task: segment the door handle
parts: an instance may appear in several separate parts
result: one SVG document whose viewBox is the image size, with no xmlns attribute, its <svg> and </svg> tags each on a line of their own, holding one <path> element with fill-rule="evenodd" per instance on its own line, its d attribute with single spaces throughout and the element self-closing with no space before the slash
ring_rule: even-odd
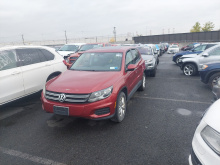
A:
<svg viewBox="0 0 220 165">
<path fill-rule="evenodd" d="M 11 74 L 14 75 L 22 73 L 19 71 L 15 71 Z"/>
</svg>

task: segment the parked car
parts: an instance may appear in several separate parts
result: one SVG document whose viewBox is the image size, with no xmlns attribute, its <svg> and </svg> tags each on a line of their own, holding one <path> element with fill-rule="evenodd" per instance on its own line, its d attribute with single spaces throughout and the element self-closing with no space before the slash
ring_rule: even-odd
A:
<svg viewBox="0 0 220 165">
<path fill-rule="evenodd" d="M 192 165 L 219 165 L 220 163 L 220 113 L 220 109 L 219 111 L 220 103 L 220 99 L 219 99 L 210 106 L 203 116 L 196 129 L 192 142 L 192 146 L 191 153 L 189 157 L 189 164 Z"/>
<path fill-rule="evenodd" d="M 220 62 L 218 63 L 214 63 L 206 64 L 202 66 L 202 70 L 200 72 L 201 81 L 206 84 L 208 84 L 211 88 L 215 85 L 217 84 L 217 79 L 220 78 Z"/>
<path fill-rule="evenodd" d="M 156 46 L 153 44 L 146 44 L 139 47 L 145 47 L 143 46 L 147 47 L 146 46 L 151 48 L 154 54 L 158 56 L 159 56 L 158 53 Z"/>
<path fill-rule="evenodd" d="M 150 47 L 137 47 L 137 48 L 140 53 L 142 57 L 145 61 L 145 65 L 146 67 L 145 71 L 145 75 L 150 75 L 151 77 L 155 77 L 157 68 L 157 66 L 159 63 L 159 59 L 156 53 L 155 55 L 153 51 Z"/>
<path fill-rule="evenodd" d="M 69 57 L 70 54 L 73 53 L 77 52 L 81 47 L 81 46 L 87 44 L 85 43 L 68 43 L 70 44 L 66 44 L 56 51 L 65 59 L 68 57 Z"/>
<path fill-rule="evenodd" d="M 161 55 L 165 53 L 165 48 L 163 44 L 157 44 L 160 48 L 160 56 L 163 56 Z"/>
<path fill-rule="evenodd" d="M 12 101 L 31 94 L 39 91 L 43 89 L 44 84 L 49 80 L 55 77 L 67 69 L 64 59 L 56 52 L 54 48 L 47 47 L 43 46 L 15 46 L 11 47 L 6 47 L 0 48 L 0 105 L 2 105 Z"/>
<path fill-rule="evenodd" d="M 88 44 L 82 45 L 80 49 L 79 48 L 78 52 L 71 54 L 70 55 L 67 60 L 67 64 L 69 68 L 74 62 L 75 62 L 78 57 L 86 51 L 94 48 L 101 47 L 111 46 L 111 44 L 107 43 L 90 43 Z"/>
<path fill-rule="evenodd" d="M 177 65 L 179 62 L 180 57 L 184 56 L 182 55 L 195 54 L 199 54 L 203 52 L 205 50 L 211 47 L 216 45 L 216 43 L 204 43 L 206 44 L 202 44 L 198 46 L 191 50 L 187 51 L 182 51 L 178 53 L 175 54 L 172 59 Z"/>
<path fill-rule="evenodd" d="M 212 47 L 197 55 L 198 54 L 185 55 L 180 58 L 179 62 L 181 70 L 183 70 L 183 73 L 188 76 L 192 76 L 197 74 L 198 72 L 202 70 L 203 65 L 208 63 L 215 62 L 220 62 L 220 44 L 219 44 Z"/>
<path fill-rule="evenodd" d="M 196 47 L 200 45 L 199 43 L 193 43 L 189 44 L 181 48 L 181 50 L 185 51 L 190 50 L 191 50 Z"/>
<path fill-rule="evenodd" d="M 179 47 L 176 45 L 170 45 L 167 51 L 168 55 L 170 53 L 174 54 L 172 53 L 175 53 L 179 52 Z"/>
<path fill-rule="evenodd" d="M 219 97 L 220 99 L 220 78 L 218 78 L 216 83 L 213 85 L 212 92 L 214 95 L 214 100 L 218 100 L 219 99 L 220 101 Z"/>
<path fill-rule="evenodd" d="M 62 115 L 73 116 L 91 119 L 110 119 L 116 122 L 120 122 L 124 119 L 127 107 L 127 101 L 130 99 L 137 89 L 141 90 L 145 90 L 145 76 L 144 72 L 145 68 L 145 63 L 137 49 L 133 47 L 107 47 L 105 48 L 98 48 L 89 50 L 81 55 L 71 67 L 71 68 L 59 76 L 47 82 L 41 96 L 42 104 L 43 109 L 47 112 Z"/>
<path fill-rule="evenodd" d="M 155 45 L 157 52 L 158 56 L 162 55 L 161 54 L 160 51 L 160 47 L 156 44 Z"/>
</svg>

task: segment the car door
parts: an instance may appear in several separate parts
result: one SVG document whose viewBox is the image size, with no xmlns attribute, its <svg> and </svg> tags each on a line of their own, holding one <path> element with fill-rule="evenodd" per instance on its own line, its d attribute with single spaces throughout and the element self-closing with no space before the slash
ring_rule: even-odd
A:
<svg viewBox="0 0 220 165">
<path fill-rule="evenodd" d="M 22 72 L 21 67 L 19 67 L 19 63 L 16 55 L 15 50 L 2 50 L 4 51 L 0 51 L 0 105 L 7 102 L 14 100 L 17 98 L 22 97 L 24 94 L 24 90 Z"/>
<path fill-rule="evenodd" d="M 207 63 L 214 62 L 220 62 L 220 46 L 216 47 L 208 52 L 208 56 L 205 56 L 201 55 L 199 61 L 200 65 Z"/>
<path fill-rule="evenodd" d="M 141 60 L 140 55 L 137 49 L 132 49 L 131 52 L 132 52 L 133 60 L 133 64 L 137 65 L 136 66 L 135 75 L 135 83 L 134 81 L 135 85 L 141 80 L 142 80 L 142 71 Z"/>
<path fill-rule="evenodd" d="M 26 95 L 40 90 L 43 89 L 44 83 L 45 85 L 46 80 L 50 74 L 51 73 L 53 72 L 53 68 L 50 63 L 42 53 L 39 49 L 35 48 L 24 48 L 20 49 L 16 49 L 17 54 L 19 59 L 22 63 L 23 65 L 22 70 L 23 74 L 24 84 L 25 93 Z"/>
<path fill-rule="evenodd" d="M 134 71 L 126 71 L 127 68 L 129 64 L 133 64 L 133 60 L 134 60 L 132 55 L 131 50 L 130 50 L 126 52 L 125 59 L 125 75 L 126 79 L 125 77 L 126 81 L 125 80 L 128 91 L 128 94 L 130 94 L 130 93 L 134 87 L 135 85 L 135 78 L 136 74 L 134 73 L 136 73 L 134 69 Z"/>
</svg>

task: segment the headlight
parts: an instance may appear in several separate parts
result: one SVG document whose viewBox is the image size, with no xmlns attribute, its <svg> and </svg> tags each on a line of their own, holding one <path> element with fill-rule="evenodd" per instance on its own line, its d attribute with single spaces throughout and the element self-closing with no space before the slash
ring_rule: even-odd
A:
<svg viewBox="0 0 220 165">
<path fill-rule="evenodd" d="M 104 99 L 110 96 L 112 92 L 113 88 L 113 86 L 112 86 L 108 88 L 106 88 L 106 89 L 95 92 L 92 93 L 89 98 L 88 102 L 93 102 Z"/>
<path fill-rule="evenodd" d="M 209 126 L 207 126 L 202 130 L 201 135 L 203 139 L 211 149 L 219 155 L 220 155 L 220 133 L 215 130 Z"/>
<path fill-rule="evenodd" d="M 151 60 L 145 60 L 145 63 L 152 63 L 153 62 L 152 58 Z"/>
<path fill-rule="evenodd" d="M 202 69 L 206 69 L 208 66 L 209 65 L 204 65 L 203 64 Z"/>
</svg>

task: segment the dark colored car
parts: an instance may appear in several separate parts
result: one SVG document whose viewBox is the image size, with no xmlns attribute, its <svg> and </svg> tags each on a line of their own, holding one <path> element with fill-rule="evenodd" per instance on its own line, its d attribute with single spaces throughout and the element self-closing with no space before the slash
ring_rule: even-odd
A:
<svg viewBox="0 0 220 165">
<path fill-rule="evenodd" d="M 215 85 L 216 85 L 218 77 L 219 79 L 220 77 L 220 63 L 210 63 L 212 64 L 207 64 L 203 65 L 203 69 L 200 72 L 201 81 L 206 84 L 208 84 L 211 88 Z"/>
<path fill-rule="evenodd" d="M 199 45 L 199 43 L 192 43 L 190 44 L 189 44 L 181 48 L 181 50 L 185 51 L 190 50 L 191 50 Z"/>
<path fill-rule="evenodd" d="M 145 68 L 145 62 L 136 48 L 132 47 L 107 47 L 103 48 L 91 49 L 81 55 L 71 67 L 71 68 L 59 76 L 49 81 L 46 85 L 41 95 L 42 105 L 43 109 L 47 112 L 62 115 L 73 116 L 91 119 L 110 119 L 116 122 L 121 122 L 125 117 L 127 102 L 138 89 L 143 91 L 145 88 L 145 76 L 144 72 Z"/>
<path fill-rule="evenodd" d="M 201 53 L 205 50 L 211 47 L 217 45 L 212 43 L 206 43 L 208 44 L 204 44 L 200 45 L 189 51 L 183 51 L 175 54 L 173 57 L 172 61 L 174 61 L 177 65 L 179 62 L 180 57 L 182 57 L 184 55 L 193 54 L 197 54 Z"/>
</svg>

